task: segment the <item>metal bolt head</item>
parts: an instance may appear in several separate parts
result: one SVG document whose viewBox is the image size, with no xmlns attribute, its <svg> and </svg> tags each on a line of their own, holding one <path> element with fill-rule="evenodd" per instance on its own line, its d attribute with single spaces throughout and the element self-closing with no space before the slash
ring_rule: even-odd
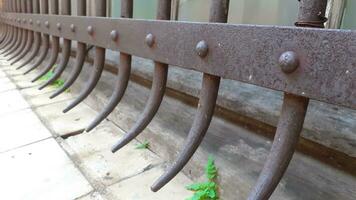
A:
<svg viewBox="0 0 356 200">
<path fill-rule="evenodd" d="M 298 67 L 299 65 L 299 61 L 298 57 L 296 53 L 292 51 L 287 51 L 283 53 L 282 53 L 280 57 L 279 58 L 279 65 L 281 69 L 284 73 L 291 73 L 295 71 Z"/>
<path fill-rule="evenodd" d="M 49 22 L 47 21 L 45 21 L 45 27 L 49 28 Z"/>
<path fill-rule="evenodd" d="M 76 25 L 72 24 L 70 26 L 71 31 L 74 32 L 75 32 L 75 26 Z"/>
<path fill-rule="evenodd" d="M 199 41 L 196 46 L 196 49 L 195 49 L 197 53 L 200 57 L 205 57 L 208 53 L 208 43 L 207 45 L 206 41 L 202 40 L 203 41 Z"/>
<path fill-rule="evenodd" d="M 118 31 L 114 30 L 112 30 L 110 34 L 111 39 L 114 41 L 116 41 L 118 38 Z"/>
<path fill-rule="evenodd" d="M 148 35 L 147 33 L 145 40 L 146 44 L 150 47 L 152 47 L 155 41 L 154 35 L 150 33 Z"/>
<path fill-rule="evenodd" d="M 41 24 L 39 20 L 37 20 L 36 23 L 39 27 L 40 25 Z"/>
<path fill-rule="evenodd" d="M 58 30 L 61 30 L 61 23 L 57 23 L 57 25 L 56 25 Z"/>
<path fill-rule="evenodd" d="M 18 17 L 17 22 L 20 22 L 20 18 L 19 19 Z"/>
<path fill-rule="evenodd" d="M 31 18 L 29 21 L 30 26 L 31 25 L 33 24 L 33 20 Z"/>
<path fill-rule="evenodd" d="M 94 28 L 92 26 L 88 26 L 87 29 L 88 34 L 91 35 L 94 33 Z"/>
<path fill-rule="evenodd" d="M 24 17 L 22 20 L 23 23 L 26 23 L 26 19 Z"/>
</svg>

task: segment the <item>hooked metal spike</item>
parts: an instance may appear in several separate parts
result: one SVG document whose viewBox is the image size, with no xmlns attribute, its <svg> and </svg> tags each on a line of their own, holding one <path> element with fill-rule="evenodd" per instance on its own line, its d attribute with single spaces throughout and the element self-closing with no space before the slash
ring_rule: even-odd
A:
<svg viewBox="0 0 356 200">
<path fill-rule="evenodd" d="M 84 64 L 85 59 L 86 55 L 86 45 L 87 44 L 78 42 L 77 47 L 76 63 L 73 69 L 70 74 L 70 75 L 64 83 L 63 86 L 53 93 L 50 97 L 51 99 L 57 96 L 67 90 L 75 81 L 79 75 L 81 71 Z"/>
<path fill-rule="evenodd" d="M 155 192 L 159 190 L 178 174 L 183 168 L 193 155 L 203 139 L 210 124 L 213 115 L 217 97 L 219 88 L 220 81 L 220 77 L 214 76 L 215 75 L 204 74 L 203 76 L 202 87 L 198 105 L 197 112 L 195 116 L 194 121 L 184 145 L 183 150 L 179 154 L 177 159 L 172 163 L 174 163 L 155 183 L 151 186 L 151 190 Z"/>
<path fill-rule="evenodd" d="M 20 44 L 21 30 L 20 32 L 19 28 L 15 28 L 14 37 L 12 39 L 11 45 L 10 43 L 9 46 L 5 49 L 3 53 L 5 57 L 9 54 L 7 53 L 14 51 L 12 50 L 16 48 L 13 48 Z"/>
<path fill-rule="evenodd" d="M 65 69 L 68 63 L 70 56 L 71 44 L 71 40 L 64 39 L 63 42 L 62 54 L 62 58 L 59 64 L 56 68 L 55 72 L 51 78 L 44 83 L 39 87 L 40 90 L 44 88 L 52 83 L 59 78 Z"/>
<path fill-rule="evenodd" d="M 7 53 L 8 50 L 11 49 L 11 48 L 14 44 L 16 41 L 15 37 L 16 39 L 17 37 L 17 28 L 15 27 L 11 27 L 11 33 L 10 33 L 8 42 L 6 43 L 2 52 L 1 53 L 3 56 L 6 52 Z"/>
<path fill-rule="evenodd" d="M 26 43 L 22 51 L 19 51 L 19 52 L 17 55 L 16 52 L 13 58 L 15 59 L 11 62 L 11 66 L 12 65 L 16 63 L 21 59 L 30 51 L 32 46 L 33 46 L 34 32 L 32 31 L 25 31 L 27 32 L 27 36 Z M 33 13 L 32 2 L 32 0 L 26 2 L 26 8 L 28 13 Z M 24 20 L 23 18 L 24 23 L 26 22 L 25 18 Z M 8 59 L 11 60 L 11 59 L 12 58 Z M 37 9 L 36 7 L 35 9 Z"/>
<path fill-rule="evenodd" d="M 61 60 L 57 67 L 56 68 L 54 73 L 53 76 L 39 87 L 40 90 L 51 84 L 59 78 L 65 69 L 69 61 L 71 48 L 71 40 L 65 39 L 63 39 L 62 56 Z M 61 3 L 61 14 L 64 15 L 70 15 L 71 11 L 70 4 L 70 0 L 62 0 Z M 61 23 L 57 23 L 57 28 L 60 32 L 61 30 Z"/>
<path fill-rule="evenodd" d="M 19 42 L 16 44 L 15 45 L 5 56 L 6 57 L 8 57 L 7 60 L 8 61 L 12 60 L 15 56 L 19 54 L 19 53 L 24 47 L 26 43 L 27 31 L 28 30 L 20 30 Z"/>
<path fill-rule="evenodd" d="M 112 112 L 117 105 L 121 100 L 124 94 L 128 84 L 131 70 L 131 55 L 126 54 L 124 53 L 120 53 L 120 63 L 118 72 L 117 79 L 112 96 L 110 98 L 109 102 L 105 107 L 96 117 L 90 124 L 86 129 L 87 132 L 91 131 L 94 128 Z"/>
<path fill-rule="evenodd" d="M 38 67 L 38 66 L 42 65 L 41 64 L 45 59 L 48 53 L 49 49 L 49 36 L 45 34 L 42 37 L 43 45 L 41 53 L 39 56 L 39 58 L 29 69 L 24 72 L 24 74 L 27 74 Z"/>
<path fill-rule="evenodd" d="M 85 59 L 87 51 L 86 50 L 86 44 L 78 41 L 77 45 L 76 58 L 76 63 L 69 76 L 61 88 L 54 92 L 50 97 L 51 99 L 57 96 L 67 90 L 75 81 L 79 75 L 81 71 L 84 64 Z M 77 3 L 77 15 L 80 16 L 85 16 L 86 14 L 86 0 L 78 0 Z M 70 28 L 72 32 L 75 32 L 75 25 L 71 23 Z"/>
<path fill-rule="evenodd" d="M 105 60 L 105 52 L 106 52 L 105 48 L 97 47 L 96 46 L 95 52 L 94 65 L 92 73 L 86 86 L 81 92 L 77 98 L 70 103 L 63 111 L 64 114 L 73 108 L 85 99 L 91 92 L 95 87 L 99 80 L 101 75 L 104 68 Z"/>
<path fill-rule="evenodd" d="M 268 199 L 271 195 L 275 189 L 287 168 L 292 157 L 299 139 L 308 105 L 309 99 L 304 97 L 294 95 L 285 93 L 283 103 L 282 109 L 273 143 L 268 157 L 257 181 L 248 198 L 248 200 L 257 200 Z"/>
<path fill-rule="evenodd" d="M 15 56 L 13 61 L 9 64 L 13 65 L 19 61 L 24 57 L 25 57 L 28 52 L 30 52 L 31 48 L 33 45 L 34 36 L 32 31 L 26 31 L 28 32 L 26 45 L 25 46 L 22 52 L 17 55 L 19 56 Z"/>
<path fill-rule="evenodd" d="M 16 52 L 17 53 L 23 49 L 23 47 L 25 44 L 25 42 L 27 34 L 27 30 L 19 28 L 18 29 L 18 34 L 16 43 L 12 47 L 5 55 L 5 57 L 11 56 L 9 55 L 13 53 L 16 55 Z M 23 0 L 21 0 L 19 6 L 19 11 L 23 13 L 27 12 L 26 11 L 26 7 L 25 3 L 27 3 Z M 21 19 L 19 18 L 17 19 L 18 23 L 21 23 Z M 22 48 L 20 48 L 21 46 Z"/>
<path fill-rule="evenodd" d="M 138 120 L 126 134 L 123 138 L 122 138 L 113 146 L 111 151 L 114 153 L 120 149 L 131 141 L 141 133 L 147 126 L 151 121 L 157 112 L 162 101 L 165 91 L 167 79 L 168 71 L 168 66 L 169 65 L 157 62 L 156 61 L 155 66 L 152 86 L 149 98 L 147 102 L 143 112 L 140 116 Z"/>
<path fill-rule="evenodd" d="M 34 59 L 38 53 L 40 49 L 41 43 L 41 34 L 36 32 L 35 34 L 34 32 L 34 45 L 32 53 L 28 56 L 28 58 L 24 61 L 16 68 L 17 70 L 20 69 L 26 65 Z"/>
<path fill-rule="evenodd" d="M 52 36 L 52 51 L 51 56 L 49 62 L 45 68 L 34 78 L 30 81 L 33 82 L 34 82 L 41 78 L 44 75 L 50 71 L 53 67 L 57 60 L 59 51 L 59 38 L 55 36 Z"/>
<path fill-rule="evenodd" d="M 72 109 L 73 108 L 81 102 L 90 94 L 97 84 L 104 68 L 105 61 L 105 57 L 106 49 L 104 48 L 99 47 L 95 47 L 95 53 L 93 70 L 89 79 L 88 83 L 87 83 L 85 88 L 84 88 L 76 99 L 70 103 L 70 105 L 66 107 L 63 111 L 65 113 Z M 99 16 L 104 17 L 106 16 L 106 1 L 95 1 L 95 16 Z"/>
</svg>

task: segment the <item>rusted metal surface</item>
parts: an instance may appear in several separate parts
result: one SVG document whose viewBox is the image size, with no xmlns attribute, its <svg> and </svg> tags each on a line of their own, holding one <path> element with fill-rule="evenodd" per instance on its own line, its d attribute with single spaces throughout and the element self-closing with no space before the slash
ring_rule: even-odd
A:
<svg viewBox="0 0 356 200">
<path fill-rule="evenodd" d="M 345 106 L 354 109 L 356 104 L 355 73 L 356 59 L 354 55 L 356 46 L 356 31 L 344 30 L 330 30 L 288 27 L 244 25 L 219 24 L 154 21 L 87 17 L 53 16 L 14 14 L 1 14 L 12 18 L 23 16 L 34 21 L 48 21 L 52 25 L 48 29 L 41 26 L 31 26 L 27 23 L 21 25 L 16 22 L 6 21 L 12 25 L 21 26 L 35 30 L 101 47 L 111 49 L 173 65 L 179 66 L 215 75 L 224 78 L 236 80 L 256 85 L 307 97 L 317 100 Z M 280 55 L 286 51 L 294 51 L 300 59 L 300 65 L 294 73 L 286 75 L 277 67 Z M 203 60 L 195 52 L 196 44 L 202 40 L 206 41 L 209 46 L 209 53 Z M 143 42 L 149 32 L 154 35 L 156 46 L 152 49 Z M 120 37 L 119 42 L 113 42 L 109 36 L 112 30 L 118 30 Z M 95 32 L 93 37 L 86 32 L 88 26 L 95 27 Z M 63 25 L 60 33 L 55 26 L 59 22 Z M 71 23 L 75 25 L 77 31 L 73 33 L 70 28 Z"/>
<path fill-rule="evenodd" d="M 58 79 L 61 75 L 65 69 L 69 61 L 71 48 L 71 40 L 65 39 L 63 41 L 62 54 L 62 58 L 60 62 L 56 68 L 54 73 L 52 77 L 40 86 L 39 89 L 42 89 L 49 85 Z M 71 8 L 70 1 L 68 0 L 61 0 L 61 15 L 70 15 L 71 13 Z M 57 27 L 58 31 L 61 31 L 61 24 L 59 23 L 57 23 Z"/>
<path fill-rule="evenodd" d="M 151 186 L 152 191 L 157 191 L 165 185 L 179 173 L 190 159 L 193 155 L 201 143 L 207 131 L 211 121 L 213 115 L 217 97 L 220 83 L 220 77 L 204 73 L 202 83 L 197 111 L 191 128 L 182 150 L 179 154 L 177 159 L 174 161 L 172 166 Z M 212 0 L 211 5 L 209 21 L 214 22 L 226 23 L 228 14 L 229 0 Z M 208 53 L 208 45 L 203 42 L 198 43 L 197 53 L 203 60 Z"/>
<path fill-rule="evenodd" d="M 90 77 L 85 87 L 80 93 L 77 98 L 72 101 L 63 111 L 65 113 L 67 112 L 83 101 L 92 91 L 95 87 L 99 80 L 102 72 L 104 68 L 105 60 L 105 55 L 106 49 L 101 47 L 95 47 L 94 67 Z M 95 1 L 95 15 L 103 17 L 106 16 L 106 1 Z M 87 30 L 89 34 L 91 37 L 95 37 L 94 32 L 96 35 L 96 32 L 100 30 L 99 29 L 95 29 L 91 26 L 87 26 L 93 28 L 87 29 Z"/>
<path fill-rule="evenodd" d="M 51 48 L 51 56 L 45 68 L 41 70 L 39 74 L 34 78 L 33 77 L 32 82 L 34 82 L 38 80 L 43 76 L 49 72 L 54 66 L 57 60 L 59 52 L 60 45 L 59 44 L 59 37 L 55 36 L 52 36 L 51 39 L 52 39 Z M 51 0 L 50 5 L 50 14 L 53 15 L 58 15 L 59 8 L 58 5 L 58 1 L 56 0 Z M 48 28 L 54 25 L 50 25 L 46 20 L 45 22 L 45 28 Z"/>
<path fill-rule="evenodd" d="M 284 92 L 284 97 L 281 114 L 270 153 L 256 183 L 248 197 L 249 200 L 262 200 L 270 198 L 287 168 L 295 150 L 307 111 L 309 99 L 313 99 L 356 109 L 356 31 L 346 30 L 324 30 L 325 12 L 327 0 L 300 0 L 298 20 L 293 27 L 242 25 L 225 24 L 228 18 L 229 0 L 211 0 L 211 6 L 209 23 L 171 22 L 171 0 L 158 0 L 156 20 L 124 19 L 133 17 L 133 0 L 121 0 L 121 19 L 106 18 L 106 1 L 95 1 L 95 16 L 86 16 L 86 0 L 77 0 L 78 16 L 71 16 L 70 0 L 61 0 L 61 15 L 58 15 L 58 1 L 51 0 L 51 11 L 48 16 L 48 0 L 24 0 L 5 0 L 5 9 L 0 14 L 1 29 L 0 42 L 0 53 L 14 64 L 29 56 L 17 69 L 27 66 L 37 55 L 37 60 L 26 70 L 25 74 L 30 72 L 42 64 L 49 50 L 50 35 L 52 40 L 50 61 L 33 81 L 37 80 L 53 68 L 59 54 L 59 37 L 64 39 L 61 58 L 53 77 L 40 86 L 40 90 L 49 85 L 61 76 L 68 63 L 72 39 L 78 41 L 75 65 L 62 87 L 53 93 L 49 98 L 54 98 L 68 89 L 75 81 L 81 72 L 87 52 L 87 46 L 93 45 L 95 49 L 94 65 L 87 83 L 78 96 L 63 112 L 67 112 L 83 101 L 94 89 L 98 82 L 104 67 L 106 49 L 120 51 L 120 60 L 119 71 L 113 93 L 108 103 L 88 127 L 87 131 L 92 130 L 113 111 L 124 95 L 130 78 L 132 55 L 148 58 L 154 61 L 154 76 L 149 98 L 142 113 L 129 132 L 112 147 L 113 153 L 127 144 L 137 136 L 148 126 L 160 107 L 165 91 L 169 64 L 198 71 L 203 74 L 202 87 L 200 93 L 199 102 L 193 123 L 182 149 L 177 158 L 167 170 L 150 188 L 154 191 L 158 191 L 181 171 L 200 145 L 207 131 L 213 116 L 221 78 L 236 80 Z"/>
<path fill-rule="evenodd" d="M 38 55 L 38 60 L 27 69 L 24 74 L 26 74 L 37 68 L 37 67 L 41 65 L 47 55 L 49 48 L 49 35 L 45 34 L 43 34 L 42 37 L 42 50 L 39 56 Z M 41 6 L 40 9 L 41 14 L 48 14 L 49 10 L 48 4 L 48 0 L 41 0 L 40 3 Z M 33 22 L 36 26 L 41 26 L 40 21 L 36 20 L 32 20 Z"/>
<path fill-rule="evenodd" d="M 51 95 L 50 98 L 53 98 L 59 95 L 68 89 L 75 81 L 79 75 L 81 71 L 84 64 L 86 53 L 86 44 L 78 41 L 77 45 L 76 58 L 76 62 L 74 67 L 69 76 L 61 88 L 60 88 Z M 85 16 L 86 14 L 86 0 L 77 0 L 77 15 L 80 16 Z M 74 33 L 76 32 L 76 28 L 74 24 L 71 24 L 70 27 L 71 31 Z"/>
<path fill-rule="evenodd" d="M 124 94 L 128 84 L 131 70 L 131 55 L 124 53 L 120 53 L 120 60 L 119 71 L 113 93 L 110 99 L 108 104 L 104 108 L 89 125 L 86 129 L 88 132 L 94 128 L 112 112 L 121 100 Z M 126 18 L 132 18 L 133 12 L 133 0 L 121 0 L 121 17 Z M 113 30 L 110 35 L 112 40 L 116 42 L 119 36 L 117 31 Z"/>
</svg>

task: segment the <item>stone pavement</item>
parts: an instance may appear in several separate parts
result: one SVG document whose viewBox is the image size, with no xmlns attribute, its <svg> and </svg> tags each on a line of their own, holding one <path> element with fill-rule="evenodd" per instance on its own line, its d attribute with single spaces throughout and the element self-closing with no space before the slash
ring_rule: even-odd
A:
<svg viewBox="0 0 356 200">
<path fill-rule="evenodd" d="M 187 184 L 191 184 L 191 180 L 183 174 L 179 174 L 175 179 L 159 192 L 154 193 L 149 190 L 150 186 L 163 172 L 166 165 L 162 159 L 148 149 L 144 150 L 134 149 L 139 140 L 132 142 L 115 155 L 110 152 L 110 148 L 114 141 L 121 137 L 124 133 L 118 126 L 107 120 L 90 133 L 83 132 L 84 129 L 97 113 L 87 105 L 83 103 L 65 115 L 61 111 L 76 95 L 67 92 L 51 101 L 48 97 L 56 88 L 51 86 L 41 91 L 37 89 L 39 84 L 29 82 L 35 73 L 24 76 L 22 70 L 15 70 L 16 66 L 9 66 L 7 61 L 0 57 L 0 177 L 1 199 L 14 200 L 69 200 L 73 199 L 88 200 L 158 200 L 162 199 L 179 200 L 185 199 L 192 194 L 184 188 Z"/>
</svg>

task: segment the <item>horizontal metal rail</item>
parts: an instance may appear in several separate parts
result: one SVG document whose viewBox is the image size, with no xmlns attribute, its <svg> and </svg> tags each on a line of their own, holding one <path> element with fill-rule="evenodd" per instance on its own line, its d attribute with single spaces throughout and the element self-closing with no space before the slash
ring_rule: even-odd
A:
<svg viewBox="0 0 356 200">
<path fill-rule="evenodd" d="M 129 54 L 218 76 L 223 78 L 236 80 L 317 100 L 356 109 L 356 31 L 346 30 L 332 30 L 312 28 L 303 28 L 272 26 L 240 25 L 213 23 L 198 23 L 151 20 L 119 19 L 96 17 L 61 16 L 13 13 L 1 13 L 2 22 L 13 26 L 85 43 L 108 49 L 116 50 Z M 287 59 L 293 59 L 297 66 L 294 71 L 283 70 L 279 67 L 285 63 Z M 153 44 L 147 45 L 147 39 L 150 34 Z M 116 31 L 117 37 L 111 34 Z M 60 23 L 60 29 L 56 26 Z"/>
</svg>

